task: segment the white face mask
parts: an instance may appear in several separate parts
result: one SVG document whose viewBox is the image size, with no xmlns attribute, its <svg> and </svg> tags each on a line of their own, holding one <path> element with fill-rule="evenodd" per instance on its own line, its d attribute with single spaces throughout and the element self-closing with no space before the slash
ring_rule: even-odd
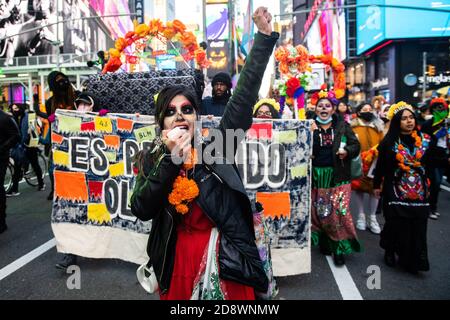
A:
<svg viewBox="0 0 450 320">
<path fill-rule="evenodd" d="M 93 105 L 92 104 L 88 104 L 84 102 L 81 102 L 78 104 L 77 111 L 87 112 L 91 112 L 93 108 Z"/>
<path fill-rule="evenodd" d="M 433 118 L 433 115 L 425 115 L 424 119 L 427 120 L 429 120 Z"/>
</svg>

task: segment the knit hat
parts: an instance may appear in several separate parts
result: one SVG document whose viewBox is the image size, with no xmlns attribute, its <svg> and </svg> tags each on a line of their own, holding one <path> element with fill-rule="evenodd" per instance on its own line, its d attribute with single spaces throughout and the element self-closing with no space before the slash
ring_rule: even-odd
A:
<svg viewBox="0 0 450 320">
<path fill-rule="evenodd" d="M 48 84 L 49 88 L 51 91 L 55 91 L 56 87 L 56 78 L 60 75 L 61 75 L 66 78 L 68 77 L 60 71 L 53 71 L 49 73 L 48 78 Z"/>
<path fill-rule="evenodd" d="M 228 89 L 230 89 L 232 88 L 232 84 L 230 75 L 229 74 L 224 72 L 220 72 L 213 77 L 212 82 L 212 86 L 214 86 L 217 82 L 221 82 L 227 85 Z"/>
</svg>

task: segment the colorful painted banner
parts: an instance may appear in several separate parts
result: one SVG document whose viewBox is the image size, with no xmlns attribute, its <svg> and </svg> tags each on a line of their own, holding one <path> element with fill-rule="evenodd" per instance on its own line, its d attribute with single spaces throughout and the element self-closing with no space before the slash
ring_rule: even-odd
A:
<svg viewBox="0 0 450 320">
<path fill-rule="evenodd" d="M 129 204 L 135 177 L 131 165 L 132 157 L 155 137 L 155 128 L 153 117 L 141 115 L 137 118 L 133 115 L 121 114 L 109 114 L 103 117 L 92 114 L 58 110 L 56 114 L 56 120 L 52 126 L 52 137 L 55 186 L 52 216 L 52 228 L 56 238 L 58 251 L 93 258 L 117 258 L 139 264 L 145 263 L 148 259 L 146 252 L 146 245 L 152 222 L 142 222 L 132 215 Z"/>
<path fill-rule="evenodd" d="M 71 111 L 58 110 L 52 128 L 55 187 L 52 217 L 52 226 L 57 242 L 58 251 L 94 258 L 116 258 L 140 264 L 147 261 L 146 244 L 152 223 L 144 223 L 132 215 L 129 204 L 135 178 L 131 163 L 133 156 L 153 139 L 157 132 L 152 116 L 138 116 L 123 114 L 109 114 L 103 117 Z M 251 201 L 257 201 L 263 205 L 265 221 L 268 227 L 271 240 L 273 267 L 275 276 L 284 276 L 310 272 L 310 171 L 311 140 L 310 121 L 281 120 L 271 121 L 255 119 L 252 127 L 239 147 L 236 157 L 236 162 Z M 211 133 L 219 124 L 219 118 L 209 119 L 204 118 L 202 124 L 205 132 Z"/>
</svg>

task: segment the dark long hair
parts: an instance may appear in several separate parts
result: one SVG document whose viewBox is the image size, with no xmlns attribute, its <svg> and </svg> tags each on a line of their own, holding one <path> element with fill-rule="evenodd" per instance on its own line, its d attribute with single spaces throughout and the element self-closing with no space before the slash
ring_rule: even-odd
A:
<svg viewBox="0 0 450 320">
<path fill-rule="evenodd" d="M 401 132 L 400 126 L 401 120 L 401 118 L 403 114 L 406 110 L 410 111 L 413 115 L 415 120 L 415 126 L 414 130 L 418 130 L 417 123 L 417 117 L 415 113 L 410 110 L 406 109 L 404 109 L 395 114 L 390 123 L 388 131 L 381 143 L 386 148 L 390 148 L 394 146 L 395 142 L 399 139 Z"/>
<path fill-rule="evenodd" d="M 56 110 L 61 108 L 71 110 L 75 109 L 74 100 L 75 102 L 75 92 L 72 85 L 71 83 L 66 91 L 62 91 L 58 90 L 53 91 L 53 94 L 51 104 L 51 113 L 54 113 Z"/>
<path fill-rule="evenodd" d="M 157 100 L 155 106 L 155 119 L 159 126 L 161 130 L 164 129 L 164 120 L 166 112 L 169 106 L 172 99 L 179 95 L 184 96 L 192 105 L 196 111 L 198 118 L 199 114 L 199 105 L 196 93 L 191 89 L 185 86 L 179 85 L 165 87 L 158 95 Z"/>
</svg>

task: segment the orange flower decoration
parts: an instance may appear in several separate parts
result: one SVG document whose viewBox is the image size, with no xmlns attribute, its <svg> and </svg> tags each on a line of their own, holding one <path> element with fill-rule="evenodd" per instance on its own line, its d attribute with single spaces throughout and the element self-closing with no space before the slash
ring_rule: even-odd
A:
<svg viewBox="0 0 450 320">
<path fill-rule="evenodd" d="M 123 38 L 118 38 L 115 43 L 115 47 L 118 51 L 122 51 L 128 46 L 127 41 Z"/>
<path fill-rule="evenodd" d="M 178 33 L 184 33 L 186 30 L 186 26 L 180 21 L 176 19 L 172 21 L 173 29 Z"/>
<path fill-rule="evenodd" d="M 164 28 L 163 24 L 160 19 L 154 19 L 150 21 L 149 26 L 149 34 L 153 36 L 159 35 L 157 34 L 162 32 Z"/>
<path fill-rule="evenodd" d="M 170 204 L 175 206 L 176 211 L 183 215 L 187 213 L 189 209 L 188 204 L 194 200 L 199 194 L 199 190 L 197 185 L 195 181 L 182 176 L 178 176 L 175 181 L 173 185 L 173 189 L 168 198 Z"/>
<path fill-rule="evenodd" d="M 144 37 L 148 35 L 150 31 L 150 27 L 148 25 L 144 24 L 139 24 L 135 29 L 135 33 L 140 37 Z"/>
</svg>

